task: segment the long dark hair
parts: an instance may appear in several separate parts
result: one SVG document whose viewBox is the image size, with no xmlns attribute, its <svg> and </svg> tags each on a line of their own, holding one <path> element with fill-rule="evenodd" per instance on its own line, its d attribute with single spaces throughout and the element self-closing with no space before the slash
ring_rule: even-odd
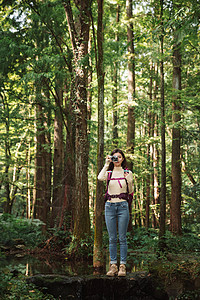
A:
<svg viewBox="0 0 200 300">
<path fill-rule="evenodd" d="M 116 153 L 120 153 L 122 155 L 123 159 L 123 161 L 121 165 L 123 169 L 125 169 L 127 164 L 125 156 L 122 150 L 117 148 L 113 150 L 110 155 L 112 156 Z M 113 162 L 110 162 L 108 169 L 108 170 L 112 171 L 114 169 L 114 165 Z"/>
</svg>

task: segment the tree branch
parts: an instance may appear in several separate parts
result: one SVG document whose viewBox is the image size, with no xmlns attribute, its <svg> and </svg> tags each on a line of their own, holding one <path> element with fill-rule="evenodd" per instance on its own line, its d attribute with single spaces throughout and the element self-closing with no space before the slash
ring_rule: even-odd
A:
<svg viewBox="0 0 200 300">
<path fill-rule="evenodd" d="M 65 10 L 67 21 L 69 28 L 69 32 L 72 45 L 74 54 L 77 58 L 77 46 L 76 39 L 77 33 L 75 28 L 75 24 L 74 23 L 72 10 L 70 2 L 70 0 L 66 0 L 62 2 Z"/>
</svg>

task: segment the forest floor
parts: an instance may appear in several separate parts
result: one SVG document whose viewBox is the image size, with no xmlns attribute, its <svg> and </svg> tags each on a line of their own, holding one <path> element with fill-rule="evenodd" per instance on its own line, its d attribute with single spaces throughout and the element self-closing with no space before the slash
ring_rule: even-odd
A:
<svg viewBox="0 0 200 300">
<path fill-rule="evenodd" d="M 171 298 L 169 299 L 200 299 L 200 256 L 197 251 L 185 253 L 168 253 L 158 257 L 154 251 L 150 251 L 138 249 L 129 250 L 129 261 L 127 265 L 127 274 L 129 277 L 133 274 L 144 274 L 144 272 L 156 280 L 156 286 L 159 281 L 163 288 Z M 40 268 L 38 261 L 41 263 L 41 274 L 48 274 L 48 272 L 55 274 L 74 277 L 75 276 L 90 276 L 96 274 L 97 279 L 99 275 L 104 276 L 107 266 L 106 266 L 99 272 L 95 271 L 92 266 L 92 257 L 90 256 L 80 260 L 67 259 L 66 253 L 63 248 L 58 246 L 50 247 L 37 247 L 32 249 L 24 248 L 19 239 L 15 246 L 7 247 L 3 246 L 5 257 L 5 259 L 9 257 L 17 258 L 13 264 L 12 272 L 15 272 L 19 267 L 21 268 L 23 264 L 21 260 L 24 257 L 31 257 L 37 260 L 36 264 L 34 259 L 33 262 L 34 268 L 30 267 L 33 273 L 38 266 L 36 276 Z M 44 266 L 48 266 L 50 268 L 44 268 Z M 30 259 L 29 263 L 31 267 Z"/>
<path fill-rule="evenodd" d="M 5 290 L 9 285 L 10 279 L 15 274 L 25 274 L 29 276 L 36 274 L 57 274 L 65 276 L 87 276 L 96 275 L 104 276 L 109 265 L 108 242 L 108 238 L 106 231 L 103 233 L 104 241 L 104 265 L 102 270 L 98 273 L 93 267 L 93 237 L 87 238 L 78 244 L 68 232 L 57 232 L 53 235 L 51 232 L 46 236 L 40 231 L 38 226 L 34 226 L 26 221 L 8 216 L 0 222 L 1 229 L 0 244 L 0 266 L 2 282 L 5 282 Z M 174 237 L 170 232 L 166 232 L 166 250 L 164 253 L 159 251 L 158 242 L 158 231 L 154 229 L 145 230 L 144 228 L 138 228 L 132 233 L 127 233 L 128 252 L 127 275 L 139 272 L 145 272 L 151 276 L 156 278 L 166 289 L 170 295 L 178 295 L 195 292 L 197 296 L 192 295 L 182 299 L 200 299 L 200 239 L 196 231 L 185 231 L 181 237 Z"/>
</svg>

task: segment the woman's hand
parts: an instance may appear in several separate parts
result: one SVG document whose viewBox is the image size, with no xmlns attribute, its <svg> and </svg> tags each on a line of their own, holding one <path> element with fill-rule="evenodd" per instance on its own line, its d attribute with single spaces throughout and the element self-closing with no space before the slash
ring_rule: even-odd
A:
<svg viewBox="0 0 200 300">
<path fill-rule="evenodd" d="M 131 171 L 129 170 L 124 170 L 125 172 L 124 173 L 124 177 L 128 179 L 128 181 L 133 179 L 133 175 Z"/>
<path fill-rule="evenodd" d="M 126 171 L 125 169 L 124 175 L 125 179 L 129 174 L 129 171 Z"/>
<path fill-rule="evenodd" d="M 106 164 L 109 164 L 111 161 L 110 155 L 107 155 L 106 158 Z"/>
</svg>

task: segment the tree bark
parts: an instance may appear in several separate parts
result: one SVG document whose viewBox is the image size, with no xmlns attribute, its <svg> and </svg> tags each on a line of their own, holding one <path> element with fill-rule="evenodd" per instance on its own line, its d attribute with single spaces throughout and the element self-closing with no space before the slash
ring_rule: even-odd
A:
<svg viewBox="0 0 200 300">
<path fill-rule="evenodd" d="M 57 87 L 57 93 L 59 104 L 59 108 L 56 104 L 55 114 L 54 125 L 54 149 L 53 170 L 54 170 L 53 175 L 53 189 L 52 210 L 51 225 L 52 227 L 56 225 L 60 222 L 60 215 L 64 197 L 64 188 L 63 190 L 64 184 L 63 185 L 64 180 L 63 177 L 64 159 L 64 155 L 63 132 L 63 125 L 60 107 L 63 103 L 63 94 L 62 87 Z"/>
<path fill-rule="evenodd" d="M 133 154 L 134 153 L 135 141 L 135 113 L 133 103 L 132 103 L 135 98 L 136 94 L 135 85 L 135 61 L 134 40 L 133 28 L 132 19 L 133 15 L 132 14 L 132 0 L 126 0 L 126 13 L 128 21 L 127 32 L 127 40 L 128 48 L 127 46 L 128 54 L 128 107 L 128 111 L 127 132 L 127 144 L 128 152 Z M 130 206 L 130 218 L 128 227 L 128 231 L 132 231 L 132 210 Z M 133 163 L 132 161 L 128 161 L 128 165 L 129 169 L 133 170 Z"/>
<path fill-rule="evenodd" d="M 31 149 L 30 140 L 28 140 L 26 152 L 26 166 L 27 164 L 26 171 L 27 188 L 26 205 L 26 218 L 29 219 L 31 218 L 31 192 L 30 183 L 31 185 L 30 178 L 30 172 L 31 156 Z"/>
<path fill-rule="evenodd" d="M 87 122 L 87 86 L 88 64 L 85 62 L 88 51 L 90 8 L 90 1 L 80 0 L 82 1 L 75 0 L 74 2 L 79 13 L 77 13 L 74 21 L 70 0 L 63 1 L 63 2 L 69 29 L 70 36 L 73 52 L 75 79 L 74 92 L 75 98 L 73 102 L 73 108 L 75 115 L 75 180 L 76 204 L 74 226 L 74 236 L 79 240 L 80 240 L 90 233 L 89 205 L 88 188 L 88 153 Z"/>
<path fill-rule="evenodd" d="M 9 171 L 11 158 L 10 145 L 10 140 L 9 133 L 10 123 L 9 110 L 9 106 L 4 95 L 2 95 L 2 99 L 4 112 L 4 117 L 6 134 L 5 141 L 5 172 L 3 178 L 4 178 L 3 181 L 5 182 L 6 196 L 6 201 L 4 205 L 4 213 L 11 213 L 12 208 L 11 207 L 10 191 L 9 176 Z"/>
<path fill-rule="evenodd" d="M 44 128 L 43 113 L 42 106 L 39 104 L 37 104 L 36 109 L 36 143 L 35 164 L 35 177 L 34 188 L 35 194 L 34 192 L 35 200 L 34 198 L 35 205 L 34 216 L 42 221 L 46 221 L 44 217 L 43 202 L 44 204 L 45 198 L 45 159 L 43 149 L 45 142 Z M 39 92 L 37 89 L 37 93 L 36 94 L 38 98 L 39 96 Z"/>
<path fill-rule="evenodd" d="M 38 218 L 46 224 L 48 223 L 48 218 L 50 209 L 51 187 L 51 179 L 50 181 L 51 173 L 51 162 L 49 150 L 50 148 L 50 138 L 49 134 L 46 129 L 49 124 L 50 120 L 49 111 L 46 115 L 44 108 L 41 104 L 41 98 L 43 97 L 41 93 L 41 87 L 40 83 L 36 82 L 36 98 L 37 104 L 35 108 L 35 140 L 36 144 L 35 155 L 35 165 L 34 184 L 33 199 L 32 214 L 32 218 Z M 44 97 L 42 101 L 46 101 Z"/>
<path fill-rule="evenodd" d="M 113 62 L 114 69 L 113 70 L 113 84 L 112 95 L 113 113 L 113 143 L 115 147 L 117 147 L 118 141 L 118 130 L 117 126 L 118 122 L 117 105 L 117 99 L 118 81 L 118 69 L 119 65 L 117 59 Z M 119 23 L 120 9 L 119 5 L 117 5 L 116 17 L 116 21 L 117 27 Z M 117 30 L 115 34 L 115 39 L 117 50 L 117 56 L 118 54 L 118 46 L 119 38 Z"/>
<path fill-rule="evenodd" d="M 159 160 L 160 160 L 159 153 L 159 147 L 156 141 L 155 141 L 153 146 L 153 165 L 154 173 L 153 171 L 154 177 L 154 181 L 153 179 L 154 185 L 154 191 L 153 195 L 155 206 L 155 211 L 154 209 L 155 215 L 155 223 L 156 221 L 155 227 L 159 227 L 159 211 L 158 204 L 160 204 L 160 187 Z M 158 99 L 157 101 L 158 87 L 158 65 L 157 63 L 155 70 L 154 90 L 153 98 L 154 100 L 154 106 L 157 107 Z M 153 115 L 154 130 L 153 135 L 155 140 L 158 138 L 159 134 L 158 127 L 158 116 L 157 109 L 154 108 L 154 117 Z"/>
<path fill-rule="evenodd" d="M 162 241 L 164 237 L 165 233 L 166 211 L 166 156 L 165 135 L 165 108 L 164 87 L 164 71 L 163 52 L 164 38 L 163 17 L 163 0 L 160 0 L 161 14 L 160 12 L 161 24 L 160 49 L 161 58 L 160 65 L 160 87 L 161 109 L 161 180 L 160 201 L 160 223 L 159 238 L 161 245 L 162 248 L 164 245 Z"/>
<path fill-rule="evenodd" d="M 50 210 L 51 204 L 52 186 L 51 182 L 52 174 L 52 160 L 51 141 L 51 133 L 49 130 L 51 123 L 52 118 L 51 117 L 50 95 L 50 93 L 48 92 L 50 91 L 45 88 L 44 92 L 45 94 L 47 105 L 47 110 L 44 114 L 45 120 L 44 119 L 45 135 L 45 142 L 46 148 L 44 149 L 45 163 L 45 201 L 44 205 L 45 215 L 46 222 L 49 227 L 50 223 Z"/>
<path fill-rule="evenodd" d="M 62 220 L 60 220 L 59 226 L 61 226 L 64 220 L 65 215 L 70 222 L 67 225 L 69 226 L 69 230 L 73 232 L 75 216 L 76 201 L 75 180 L 75 116 L 73 110 L 73 104 L 72 100 L 75 96 L 73 87 L 74 83 L 73 73 L 71 77 L 71 84 L 66 83 L 65 89 L 67 94 L 70 84 L 71 86 L 71 94 L 69 98 L 66 95 L 65 102 L 65 111 L 67 123 L 67 128 L 68 128 L 66 137 L 65 158 L 65 172 L 64 170 L 65 178 L 65 184 L 64 199 L 62 211 Z M 72 68 L 70 72 L 72 73 Z"/>
<path fill-rule="evenodd" d="M 181 138 L 180 125 L 179 125 L 181 118 L 181 110 L 180 95 L 179 93 L 181 89 L 181 47 L 180 43 L 177 43 L 177 37 L 175 32 L 175 38 L 173 50 L 173 89 L 174 93 L 172 107 L 172 120 L 173 124 L 172 133 L 172 166 L 171 181 L 172 179 L 171 188 L 172 188 L 171 193 L 171 225 L 170 223 L 172 233 L 176 235 L 180 235 L 182 231 L 181 228 L 181 155 L 180 151 L 181 143 Z"/>
<path fill-rule="evenodd" d="M 98 6 L 98 17 L 97 40 L 98 55 L 97 68 L 98 90 L 98 139 L 97 160 L 97 177 L 103 166 L 104 162 L 104 78 L 103 55 L 103 0 L 97 0 Z M 98 268 L 103 267 L 103 253 L 102 249 L 103 243 L 103 210 L 104 206 L 103 195 L 103 191 L 104 187 L 103 182 L 97 180 L 96 188 L 95 211 L 94 241 L 93 267 Z"/>
<path fill-rule="evenodd" d="M 146 201 L 145 208 L 146 212 L 145 217 L 145 225 L 146 229 L 148 229 L 150 224 L 150 207 L 151 193 L 150 185 L 151 181 L 150 166 L 150 145 L 148 142 L 147 147 L 147 162 L 148 168 L 149 170 L 147 175 L 146 176 Z M 150 135 L 151 119 L 151 115 L 149 112 L 148 117 L 148 136 L 150 139 Z"/>
<path fill-rule="evenodd" d="M 91 120 L 92 108 L 91 110 L 92 100 L 92 75 L 93 77 L 92 62 L 91 54 L 92 46 L 92 37 L 90 34 L 89 39 L 88 51 L 90 54 L 89 59 L 89 63 L 88 80 L 88 90 L 87 94 L 88 110 L 88 119 L 89 121 Z M 88 132 L 90 135 L 90 122 L 89 124 Z"/>
<path fill-rule="evenodd" d="M 128 112 L 128 119 L 127 140 L 127 146 L 131 153 L 134 153 L 135 135 L 135 115 L 134 108 L 132 102 L 135 98 L 136 91 L 135 88 L 135 57 L 134 44 L 134 40 L 132 18 L 132 0 L 126 0 L 126 9 L 128 22 L 127 31 L 128 54 L 129 58 L 128 59 Z"/>
</svg>

